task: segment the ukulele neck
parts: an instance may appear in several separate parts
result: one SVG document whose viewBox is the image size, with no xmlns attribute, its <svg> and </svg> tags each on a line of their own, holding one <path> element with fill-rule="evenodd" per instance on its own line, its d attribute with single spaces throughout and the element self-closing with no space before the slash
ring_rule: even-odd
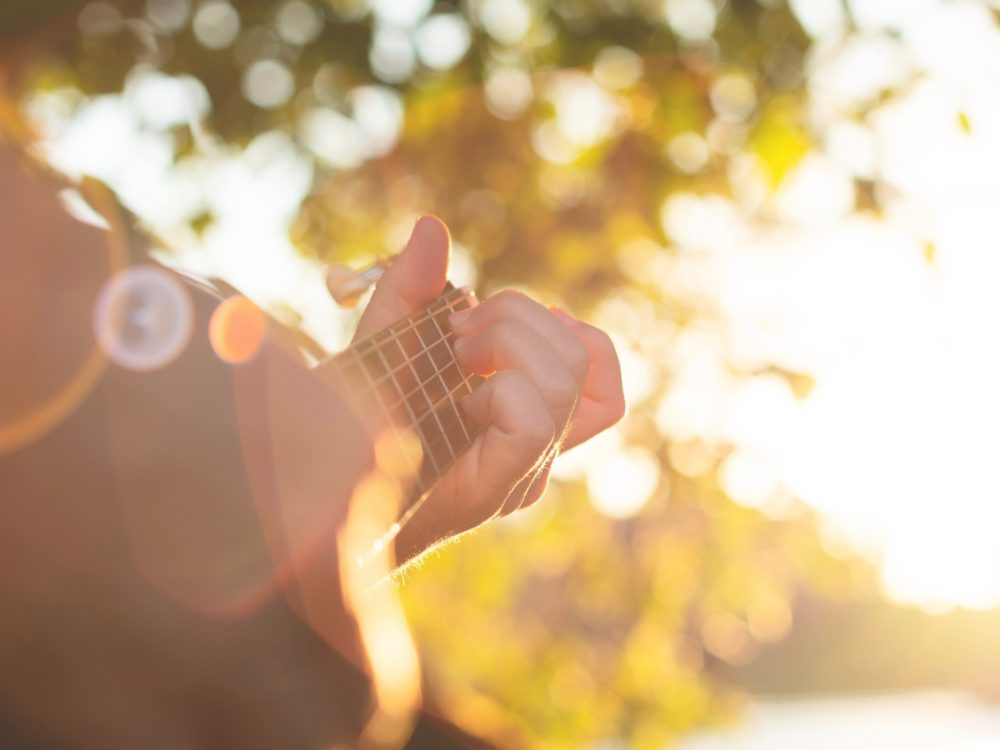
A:
<svg viewBox="0 0 1000 750">
<path fill-rule="evenodd" d="M 374 415 L 377 421 L 388 421 L 397 435 L 408 430 L 419 439 L 423 450 L 420 466 L 412 466 L 416 482 L 411 504 L 427 493 L 474 440 L 479 428 L 460 408 L 458 400 L 472 392 L 479 378 L 462 369 L 456 361 L 453 349 L 454 336 L 448 321 L 450 314 L 471 306 L 468 293 L 449 284 L 443 294 L 422 310 L 365 339 L 359 341 L 321 365 L 357 403 L 362 414 Z"/>
</svg>

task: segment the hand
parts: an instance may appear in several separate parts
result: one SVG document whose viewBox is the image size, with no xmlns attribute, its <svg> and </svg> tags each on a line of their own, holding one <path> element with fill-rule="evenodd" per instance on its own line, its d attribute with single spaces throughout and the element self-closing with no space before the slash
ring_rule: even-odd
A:
<svg viewBox="0 0 1000 750">
<path fill-rule="evenodd" d="M 507 290 L 452 318 L 456 357 L 465 368 L 489 378 L 462 402 L 462 408 L 484 428 L 470 447 L 444 476 L 409 523 L 404 526 L 396 542 L 397 559 L 403 563 L 438 542 L 475 527 L 492 518 L 534 503 L 544 493 L 552 460 L 561 449 L 569 449 L 619 421 L 625 410 L 619 363 L 608 335 L 558 309 L 549 309 L 519 292 Z M 426 215 L 417 222 L 408 244 L 381 279 L 354 337 L 364 338 L 423 307 L 444 291 L 450 248 L 449 232 L 440 220 Z"/>
</svg>

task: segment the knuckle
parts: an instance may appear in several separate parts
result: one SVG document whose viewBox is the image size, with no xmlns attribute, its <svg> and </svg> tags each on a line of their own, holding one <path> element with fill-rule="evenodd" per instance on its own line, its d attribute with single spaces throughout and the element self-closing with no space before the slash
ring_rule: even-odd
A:
<svg viewBox="0 0 1000 750">
<path fill-rule="evenodd" d="M 551 415 L 545 414 L 538 414 L 535 418 L 524 424 L 524 437 L 526 445 L 531 448 L 535 452 L 539 453 L 550 445 L 555 438 L 556 434 L 556 424 Z"/>
<path fill-rule="evenodd" d="M 590 357 L 589 352 L 585 346 L 574 339 L 572 343 L 567 346 L 564 356 L 567 365 L 572 373 L 579 382 L 585 379 L 590 367 Z"/>
<path fill-rule="evenodd" d="M 561 406 L 575 404 L 579 394 L 580 387 L 578 381 L 571 372 L 567 369 L 552 372 L 550 376 L 550 387 L 554 398 L 558 401 Z"/>
<path fill-rule="evenodd" d="M 530 301 L 528 297 L 521 292 L 515 289 L 508 288 L 502 290 L 493 296 L 492 298 L 497 306 L 506 311 L 515 310 L 524 305 L 525 303 Z"/>
<path fill-rule="evenodd" d="M 609 411 L 609 427 L 614 425 L 621 421 L 625 416 L 627 412 L 627 402 L 622 393 L 618 393 L 611 405 Z"/>
<path fill-rule="evenodd" d="M 594 328 L 592 333 L 594 345 L 605 352 L 609 357 L 617 361 L 618 357 L 614 342 L 609 334 L 602 330 Z"/>
<path fill-rule="evenodd" d="M 525 317 L 541 312 L 548 313 L 547 309 L 540 303 L 521 291 L 514 289 L 506 289 L 499 292 L 491 298 L 496 304 L 501 315 Z"/>
<path fill-rule="evenodd" d="M 493 382 L 496 389 L 504 392 L 511 391 L 521 391 L 525 388 L 530 386 L 530 381 L 526 375 L 516 370 L 500 370 L 489 379 Z"/>
<path fill-rule="evenodd" d="M 505 319 L 496 324 L 494 331 L 495 342 L 506 350 L 516 346 L 525 340 L 526 328 L 523 324 L 515 320 Z"/>
<path fill-rule="evenodd" d="M 534 387 L 529 378 L 521 372 L 513 370 L 504 370 L 497 373 L 490 378 L 493 389 L 494 397 L 502 404 L 509 408 L 516 408 L 520 413 L 524 408 L 524 404 L 535 398 Z"/>
</svg>

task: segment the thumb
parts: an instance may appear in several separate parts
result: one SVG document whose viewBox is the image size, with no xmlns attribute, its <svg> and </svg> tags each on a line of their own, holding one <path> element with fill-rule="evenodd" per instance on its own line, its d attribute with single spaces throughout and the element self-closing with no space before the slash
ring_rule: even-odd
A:
<svg viewBox="0 0 1000 750">
<path fill-rule="evenodd" d="M 449 232 L 443 221 L 436 217 L 425 214 L 418 219 L 407 244 L 376 285 L 374 294 L 359 323 L 354 339 L 358 340 L 373 334 L 420 309 L 442 293 L 445 286 L 451 243 Z"/>
</svg>

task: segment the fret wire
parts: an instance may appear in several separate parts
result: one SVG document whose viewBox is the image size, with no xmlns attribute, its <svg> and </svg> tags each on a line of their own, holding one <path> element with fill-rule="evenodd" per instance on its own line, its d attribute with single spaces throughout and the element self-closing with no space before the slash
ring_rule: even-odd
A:
<svg viewBox="0 0 1000 750">
<path fill-rule="evenodd" d="M 422 423 L 433 413 L 443 436 L 447 442 L 449 442 L 442 423 L 437 413 L 440 407 L 447 402 L 453 403 L 455 407 L 454 411 L 461 422 L 461 415 L 458 410 L 456 405 L 452 400 L 456 393 L 464 388 L 467 389 L 467 394 L 472 392 L 469 382 L 475 375 L 469 374 L 462 379 L 454 388 L 449 390 L 446 384 L 444 386 L 446 394 L 436 401 L 432 402 L 429 398 L 426 399 L 430 406 L 427 414 L 423 415 L 419 420 L 414 419 L 414 426 L 418 427 Z M 451 460 L 457 458 L 449 444 L 449 449 L 452 453 Z M 471 438 L 468 434 L 463 425 L 463 429 L 471 442 Z M 430 378 L 425 382 L 430 382 Z"/>
<path fill-rule="evenodd" d="M 363 372 L 370 385 L 370 389 L 374 392 L 375 396 L 385 415 L 391 421 L 393 416 L 384 402 L 381 394 L 378 388 L 374 386 L 373 380 L 358 352 L 354 350 L 354 358 L 359 368 Z"/>
<path fill-rule="evenodd" d="M 469 386 L 469 381 L 473 376 L 469 375 L 442 399 L 435 404 L 433 408 L 436 409 L 446 401 L 453 399 L 456 393 L 464 388 L 471 394 L 472 390 Z M 423 481 L 418 477 L 417 483 L 422 493 L 426 493 L 434 485 L 423 486 Z M 467 435 L 469 434 L 465 427 L 465 422 L 456 408 L 455 413 L 462 427 L 463 432 Z M 469 445 L 465 447 L 466 451 L 472 444 L 473 436 L 469 436 Z M 448 465 L 445 469 L 446 471 L 452 467 L 457 456 Z M 444 472 L 438 472 L 435 482 L 443 476 Z M 454 400 L 450 402 L 454 405 Z"/>
<path fill-rule="evenodd" d="M 456 451 L 452 445 L 451 440 L 440 421 L 438 417 L 438 421 L 444 435 L 445 442 L 451 455 L 451 460 L 454 461 L 457 457 Z M 444 380 L 441 374 L 442 370 L 438 368 L 436 375 L 446 395 L 442 400 L 442 402 L 448 399 L 450 390 L 447 384 Z M 441 341 L 445 340 L 446 336 L 438 323 L 435 315 L 431 319 L 438 334 Z M 435 408 L 435 414 L 438 412 Z"/>
<path fill-rule="evenodd" d="M 429 455 L 438 480 L 443 475 L 444 471 L 440 467 L 432 445 L 427 445 L 426 455 Z M 445 435 L 444 428 L 436 409 L 432 407 L 430 413 L 437 424 L 441 436 L 444 441 L 447 446 L 447 439 Z M 454 462 L 456 456 L 452 455 L 447 461 Z M 451 452 L 449 445 L 449 453 Z M 450 466 L 450 463 L 445 464 Z"/>
<path fill-rule="evenodd" d="M 377 387 L 386 381 L 390 380 L 393 374 L 404 367 L 409 366 L 409 362 L 405 362 L 401 367 L 394 370 L 391 367 L 381 348 L 376 346 L 375 351 L 383 365 L 388 375 L 382 376 L 376 381 L 373 382 L 373 387 Z M 403 401 L 412 420 L 416 417 L 404 396 Z M 389 408 L 395 408 L 399 402 L 394 402 Z M 400 391 L 397 385 L 396 392 Z"/>
<path fill-rule="evenodd" d="M 420 423 L 425 419 L 427 415 L 422 416 L 418 421 L 406 397 L 403 401 L 410 416 L 413 428 L 421 442 L 421 446 L 423 449 L 424 459 L 430 458 L 435 475 L 439 478 L 443 473 L 442 469 L 438 465 L 437 459 L 430 448 L 429 441 L 425 437 L 420 427 Z M 428 413 L 433 413 L 435 409 L 435 405 L 431 403 L 431 399 L 424 397 L 428 404 Z M 419 473 L 417 477 L 419 483 L 420 479 Z M 397 425 L 397 430 L 401 427 Z"/>
<path fill-rule="evenodd" d="M 469 374 L 440 400 L 432 405 L 432 409 L 437 410 L 446 400 L 450 403 L 462 429 L 468 440 L 468 444 L 465 449 L 471 446 L 476 433 L 470 435 L 465 425 L 465 421 L 460 412 L 454 399 L 455 394 L 464 389 L 467 395 L 472 392 L 470 381 L 476 376 Z M 416 486 L 421 493 L 400 519 L 399 524 L 405 523 L 421 504 L 426 495 L 436 481 L 441 478 L 444 472 L 436 472 L 437 476 L 431 484 L 425 485 L 422 478 L 418 476 L 416 482 Z M 447 468 L 451 467 L 452 463 Z"/>
<path fill-rule="evenodd" d="M 439 408 L 446 402 L 451 403 L 458 421 L 471 444 L 472 437 L 468 433 L 453 397 L 459 390 L 466 388 L 468 393 L 472 393 L 468 383 L 474 375 L 469 374 L 455 388 L 449 391 L 445 385 L 446 393 L 442 398 L 432 402 L 430 398 L 426 398 L 428 405 L 428 413 L 424 415 L 418 420 L 407 400 L 401 401 L 405 406 L 413 424 L 425 449 L 424 454 L 429 457 L 437 479 L 439 479 L 447 469 L 457 458 L 456 454 L 438 413 Z M 418 426 L 432 416 L 451 455 L 446 466 L 439 465 L 437 458 Z M 402 445 L 399 435 L 400 426 L 394 424 L 397 442 Z M 381 398 L 378 399 L 384 410 L 388 410 Z M 429 487 L 422 488 L 425 492 Z M 416 390 L 409 395 L 416 394 Z M 418 475 L 418 482 L 422 482 Z M 430 382 L 431 378 L 424 383 Z M 419 474 L 419 470 L 414 471 Z"/>
<path fill-rule="evenodd" d="M 427 415 L 422 415 L 419 420 L 411 404 L 411 398 L 419 391 L 423 391 L 423 383 L 418 383 L 416 388 L 408 394 L 401 394 L 401 401 L 393 404 L 393 409 L 401 402 L 408 413 L 413 428 L 421 442 L 425 458 L 429 455 L 435 474 L 439 477 L 443 473 L 433 453 L 430 449 L 429 442 L 423 434 L 420 425 Z M 424 399 L 427 403 L 428 413 L 432 413 L 436 407 L 424 391 Z M 402 366 L 409 367 L 411 363 L 407 362 Z M 396 391 L 400 391 L 397 384 Z M 412 374 L 417 375 L 414 369 Z M 396 425 L 397 429 L 402 426 Z"/>
<path fill-rule="evenodd" d="M 467 375 L 469 376 L 464 377 L 462 381 L 452 389 L 446 393 L 443 397 L 434 403 L 435 408 L 439 407 L 451 398 L 460 390 L 464 387 L 468 387 L 471 380 L 475 376 L 472 374 Z M 472 393 L 471 387 L 469 387 L 467 393 Z"/>
<path fill-rule="evenodd" d="M 469 379 L 464 379 L 454 391 L 448 394 L 447 400 L 453 411 L 461 428 L 467 444 L 471 444 L 473 438 L 469 433 L 461 414 L 457 403 L 454 398 L 454 393 L 462 386 L 468 387 L 467 394 L 472 392 L 472 388 L 468 386 Z"/>
<path fill-rule="evenodd" d="M 466 449 L 471 446 L 473 437 L 469 435 L 461 415 L 453 398 L 459 390 L 466 388 L 468 393 L 472 392 L 469 382 L 474 376 L 470 374 L 459 383 L 456 387 L 435 403 L 431 407 L 446 444 L 450 442 L 439 418 L 436 413 L 438 408 L 447 401 L 452 404 L 456 416 L 469 442 L 462 450 Z M 449 444 L 449 450 L 452 454 L 449 465 L 442 472 L 438 468 L 436 460 L 432 462 L 437 476 L 435 480 L 440 479 L 444 472 L 453 465 L 458 456 L 454 453 Z M 424 487 L 422 480 L 419 476 L 417 482 L 422 492 L 428 491 L 430 486 Z M 427 452 L 432 454 L 433 452 L 429 450 Z"/>
<path fill-rule="evenodd" d="M 454 303 L 442 302 L 440 308 L 432 313 L 433 307 L 428 308 L 428 314 L 420 317 L 419 324 L 429 320 L 433 322 L 437 336 L 432 342 L 425 342 L 418 329 L 416 335 L 423 348 L 420 353 L 410 358 L 406 365 L 411 365 L 418 356 L 426 356 L 434 370 L 430 377 L 418 383 L 416 388 L 409 394 L 402 395 L 402 400 L 410 414 L 425 450 L 425 458 L 429 458 L 437 480 L 441 477 L 446 469 L 438 461 L 431 440 L 427 439 L 421 426 L 428 417 L 432 418 L 451 455 L 447 460 L 448 467 L 457 457 L 452 449 L 438 411 L 440 400 L 436 402 L 428 395 L 426 386 L 437 377 L 447 397 L 449 389 L 440 376 L 440 372 L 430 354 L 430 349 L 445 340 L 446 336 L 436 321 L 436 315 L 446 308 L 453 309 Z M 428 405 L 428 413 L 417 420 L 409 404 L 410 398 L 419 391 Z M 406 350 L 398 341 L 394 341 L 406 355 Z M 418 323 L 414 322 L 410 327 L 415 329 Z M 423 484 L 422 480 L 418 475 L 418 483 Z M 415 375 L 417 369 L 412 368 Z M 423 491 L 430 489 L 421 487 Z"/>
<path fill-rule="evenodd" d="M 425 380 L 417 383 L 416 387 L 412 390 L 405 394 L 400 394 L 402 401 L 391 404 L 390 408 L 395 407 L 401 402 L 405 403 L 418 392 L 422 392 L 426 396 L 426 386 L 436 377 L 440 379 L 440 373 L 436 372 Z M 451 390 L 443 380 L 441 380 L 442 386 L 446 396 L 434 402 L 428 397 L 426 399 L 429 404 L 440 405 Z M 462 383 L 466 383 L 474 376 L 470 374 L 464 377 Z"/>
<path fill-rule="evenodd" d="M 398 341 L 401 334 L 411 330 L 415 330 L 417 326 L 441 312 L 446 308 L 453 310 L 456 304 L 463 299 L 463 295 L 457 293 L 462 290 L 456 290 L 444 295 L 427 307 L 423 309 L 419 315 L 415 315 L 388 328 L 390 335 L 386 341 Z M 363 346 L 378 347 L 380 344 L 373 341 L 374 335 L 353 346 Z"/>
<path fill-rule="evenodd" d="M 419 315 L 412 316 L 389 327 L 390 336 L 386 341 L 398 339 L 402 333 L 414 329 L 421 323 L 447 308 L 453 310 L 455 305 L 465 297 L 461 293 L 461 289 L 456 289 L 444 294 L 421 311 Z M 380 344 L 373 341 L 374 337 L 380 334 L 375 334 L 355 344 L 352 347 L 359 347 L 363 346 L 378 347 Z"/>
<path fill-rule="evenodd" d="M 414 360 L 423 353 L 429 355 L 430 346 L 415 356 L 409 354 L 400 342 L 401 334 L 414 329 L 422 322 L 446 308 L 453 311 L 455 307 L 464 297 L 460 289 L 455 289 L 444 294 L 434 303 L 424 310 L 422 315 L 416 316 L 397 328 L 391 328 L 389 337 L 379 344 L 369 339 L 350 347 L 347 351 L 353 350 L 356 366 L 365 371 L 365 376 L 370 388 L 376 391 L 376 396 L 383 409 L 386 409 L 378 390 L 379 385 L 391 378 L 404 367 L 411 367 Z M 384 545 L 389 544 L 422 506 L 430 494 L 429 490 L 443 474 L 437 467 L 436 461 L 432 459 L 436 476 L 433 482 L 426 486 L 419 472 L 416 472 L 415 485 L 415 497 L 403 511 L 400 517 L 375 544 Z M 381 360 L 388 369 L 388 364 L 381 347 L 390 340 L 402 351 L 404 361 L 402 365 L 389 371 L 386 375 L 375 381 L 364 367 L 364 363 L 360 360 L 360 350 L 363 346 L 377 349 Z M 468 430 L 454 398 L 459 391 L 465 389 L 466 395 L 473 392 L 470 382 L 475 376 L 471 373 L 464 376 L 454 389 L 449 390 L 445 382 L 445 396 L 436 403 L 429 403 L 429 408 L 434 414 L 440 428 L 440 418 L 435 414 L 441 404 L 448 401 L 470 446 L 473 439 Z M 333 360 L 337 374 L 351 391 L 356 386 L 349 382 L 344 371 L 344 364 L 338 357 Z M 406 397 L 403 401 L 415 427 L 419 424 Z M 455 337 L 453 333 L 449 332 L 431 346 Z M 442 431 L 446 443 L 450 442 L 442 426 Z M 440 334 L 440 327 L 435 319 L 435 326 Z M 436 370 L 446 369 L 435 365 Z M 397 430 L 397 440 L 401 439 Z M 359 565 L 364 561 L 359 560 Z M 435 364 L 431 358 L 431 364 Z"/>
<path fill-rule="evenodd" d="M 414 465 L 411 461 L 411 453 L 403 443 L 401 432 L 397 429 L 392 430 L 396 442 L 410 467 L 410 471 L 415 475 L 419 475 L 420 465 Z M 376 349 L 378 355 L 383 364 L 388 368 L 388 363 L 380 349 Z M 410 406 L 403 400 L 411 419 L 415 419 Z M 390 423 L 392 423 L 392 415 L 389 414 Z M 392 404 L 393 408 L 397 405 Z"/>
<path fill-rule="evenodd" d="M 423 315 L 415 317 L 404 326 L 397 328 L 393 327 L 389 329 L 390 336 L 383 342 L 378 343 L 371 341 L 368 345 L 373 348 L 379 348 L 390 341 L 403 348 L 400 342 L 401 334 L 414 330 L 421 345 L 426 350 L 453 335 L 450 331 L 446 333 L 442 333 L 442 337 L 429 345 L 424 346 L 422 340 L 416 330 L 417 326 L 429 320 L 435 321 L 436 315 L 445 309 L 454 310 L 455 305 L 460 301 L 461 297 L 456 298 L 442 305 L 439 309 L 433 310 L 429 309 L 425 310 Z M 415 357 L 409 354 L 403 349 L 405 355 L 412 361 Z M 436 329 L 440 332 L 440 326 L 435 325 Z"/>
<path fill-rule="evenodd" d="M 443 403 L 448 402 L 469 444 L 473 441 L 454 398 L 461 389 L 471 394 L 470 380 L 475 376 L 468 374 L 451 390 L 440 374 L 446 368 L 439 368 L 430 355 L 430 349 L 455 337 L 452 331 L 444 332 L 436 317 L 445 310 L 452 311 L 465 297 L 458 288 L 441 297 L 419 313 L 387 330 L 390 335 L 381 341 L 376 341 L 374 336 L 354 345 L 343 353 L 351 352 L 354 365 L 364 371 L 366 384 L 349 383 L 344 372 L 345 361 L 339 362 L 338 374 L 352 391 L 361 388 L 374 390 L 376 399 L 384 412 L 392 418 L 391 410 L 403 404 L 424 446 L 437 480 L 448 467 L 441 467 L 428 441 L 418 428 L 432 414 L 431 423 L 436 423 L 441 438 L 450 455 L 447 460 L 450 467 L 457 458 L 457 453 L 438 413 Z M 401 400 L 388 405 L 379 387 L 392 380 L 396 391 L 400 392 L 397 374 L 408 368 L 421 356 L 427 356 L 435 371 L 430 377 L 418 382 L 416 387 L 401 396 Z M 365 365 L 362 354 L 376 354 L 387 373 L 374 378 Z M 422 348 L 416 355 L 408 352 L 401 342 L 402 334 L 413 330 Z M 385 345 L 391 342 L 398 347 L 404 360 L 398 367 L 391 367 L 385 355 Z M 417 419 L 410 401 L 420 391 L 428 405 L 428 413 Z M 434 340 L 425 345 L 417 327 L 428 320 L 432 321 L 436 335 Z M 432 402 L 425 387 L 437 377 L 445 395 Z M 426 487 L 418 473 L 417 486 L 425 493 L 432 485 Z M 455 362 L 452 352 L 452 362 L 448 366 Z"/>
<path fill-rule="evenodd" d="M 353 350 L 357 352 L 379 350 L 387 343 L 391 341 L 402 348 L 407 365 L 423 352 L 416 355 L 410 355 L 400 343 L 401 334 L 410 331 L 415 331 L 416 327 L 446 309 L 453 310 L 456 304 L 462 299 L 461 295 L 449 294 L 456 297 L 447 301 L 448 294 L 440 298 L 416 315 L 390 326 L 386 331 L 391 335 L 382 342 L 377 342 L 373 339 L 380 334 L 376 334 L 350 346 L 347 351 Z M 374 385 L 381 383 L 385 378 L 377 380 Z M 440 340 L 444 340 L 450 335 L 450 331 Z M 436 345 L 440 341 L 435 341 L 430 346 Z M 418 335 L 418 341 L 423 345 Z M 430 348 L 425 346 L 425 350 Z"/>
<path fill-rule="evenodd" d="M 408 397 L 397 403 L 392 404 L 391 408 L 403 403 L 417 432 L 426 453 L 431 454 L 433 467 L 440 478 L 443 471 L 436 457 L 430 449 L 430 440 L 426 438 L 420 426 L 433 415 L 433 422 L 437 424 L 439 430 L 451 454 L 450 460 L 454 462 L 460 452 L 468 448 L 472 441 L 474 436 L 469 433 L 458 405 L 455 399 L 455 395 L 464 390 L 466 395 L 472 393 L 470 382 L 475 375 L 467 374 L 454 388 L 449 389 L 445 384 L 445 395 L 435 401 L 425 398 L 429 405 L 427 413 L 423 415 L 418 419 L 409 404 Z M 438 412 L 445 403 L 449 403 L 467 441 L 467 445 L 459 447 L 458 452 L 454 448 Z M 432 379 L 428 379 L 409 394 L 413 395 Z M 405 429 L 405 425 L 396 425 L 397 429 Z"/>
<path fill-rule="evenodd" d="M 388 363 L 382 355 L 381 351 L 383 344 L 376 344 L 367 339 L 361 344 L 368 344 L 369 349 L 379 352 L 380 357 L 386 364 L 388 371 L 377 379 L 368 378 L 372 388 L 381 385 L 425 353 L 429 353 L 429 349 L 441 342 L 446 341 L 454 335 L 450 332 L 442 333 L 442 337 L 423 349 L 417 355 L 410 355 L 397 340 L 398 336 L 394 333 L 394 338 L 386 339 L 386 343 L 391 340 L 398 345 L 403 352 L 405 361 L 397 367 L 390 369 Z M 360 345 L 353 345 L 344 352 L 354 352 L 356 359 L 361 351 Z M 400 333 L 414 328 L 417 322 L 424 322 L 429 318 L 419 318 L 414 324 L 400 329 Z M 453 302 L 446 306 L 452 310 L 455 303 Z M 436 328 L 440 333 L 440 327 L 435 323 Z M 407 395 L 412 395 L 415 391 Z"/>
<path fill-rule="evenodd" d="M 454 401 L 454 396 L 461 390 L 466 389 L 466 395 L 472 392 L 469 382 L 475 376 L 470 375 L 464 379 L 453 389 L 438 401 L 434 405 L 434 409 L 438 408 L 447 402 L 453 406 L 453 411 L 460 424 L 464 420 L 456 401 Z M 473 436 L 468 433 L 463 424 L 463 430 L 471 443 Z"/>
<path fill-rule="evenodd" d="M 416 387 L 405 394 L 401 393 L 399 387 L 395 390 L 400 393 L 401 400 L 384 406 L 388 412 L 392 408 L 397 406 L 401 403 L 406 403 L 410 414 L 415 424 L 417 421 L 416 416 L 409 407 L 408 400 L 419 392 L 424 392 L 426 396 L 425 386 L 431 382 L 435 377 L 440 378 L 439 372 L 435 371 L 435 373 L 425 380 L 416 382 Z M 365 387 L 371 387 L 381 385 L 389 379 L 389 375 L 393 375 L 401 371 L 405 368 L 411 366 L 409 361 L 389 372 L 387 376 L 380 378 L 375 382 L 365 370 L 368 381 L 371 385 Z M 357 391 L 357 387 L 347 381 L 339 371 L 338 373 L 350 389 Z M 459 385 L 467 384 L 473 376 L 472 374 L 464 376 L 462 381 Z M 449 389 L 446 383 L 441 382 L 446 392 L 454 393 L 456 389 Z M 434 405 L 438 405 L 443 404 L 444 398 L 433 402 Z M 431 398 L 426 398 L 428 404 L 432 403 Z M 357 361 L 361 362 L 357 355 L 354 356 Z M 363 363 L 358 365 L 364 370 Z M 470 387 L 469 393 L 472 392 Z M 380 402 L 382 401 L 380 396 Z"/>
<path fill-rule="evenodd" d="M 392 369 L 388 369 L 385 374 L 378 377 L 377 379 L 369 378 L 370 387 L 376 388 L 382 385 L 391 379 L 396 374 L 411 366 L 413 361 L 426 352 L 421 351 L 418 355 L 407 359 L 400 365 Z M 352 384 L 348 384 L 352 386 L 352 390 L 357 390 L 357 386 Z M 407 395 L 413 395 L 414 391 Z M 353 351 L 349 349 L 348 351 Z"/>
</svg>

